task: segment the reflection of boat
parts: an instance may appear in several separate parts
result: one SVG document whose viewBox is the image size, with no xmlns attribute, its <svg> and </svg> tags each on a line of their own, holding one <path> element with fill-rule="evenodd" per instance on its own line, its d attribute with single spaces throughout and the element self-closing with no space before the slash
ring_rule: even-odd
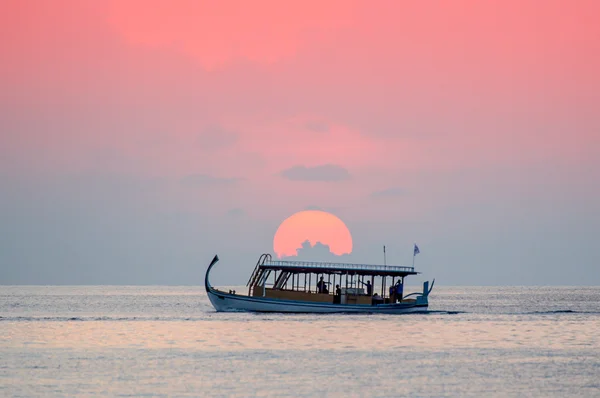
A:
<svg viewBox="0 0 600 398">
<path fill-rule="evenodd" d="M 428 296 L 434 285 L 424 281 L 422 292 L 403 295 L 404 278 L 409 275 L 417 275 L 413 267 L 395 266 L 273 260 L 270 254 L 261 255 L 247 284 L 248 295 L 237 294 L 231 291 L 225 292 L 212 287 L 209 281 L 209 274 L 212 268 L 219 260 L 218 256 L 214 257 L 206 272 L 205 279 L 205 286 L 209 299 L 217 311 L 283 312 L 288 313 L 370 313 L 395 314 L 426 311 L 428 306 Z M 396 294 L 392 291 L 391 286 L 395 286 Z M 377 293 L 373 290 L 377 286 Z"/>
</svg>

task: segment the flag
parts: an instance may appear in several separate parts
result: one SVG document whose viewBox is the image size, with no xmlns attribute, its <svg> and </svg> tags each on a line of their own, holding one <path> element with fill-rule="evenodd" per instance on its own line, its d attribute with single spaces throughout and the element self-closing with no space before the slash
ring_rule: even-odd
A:
<svg viewBox="0 0 600 398">
<path fill-rule="evenodd" d="M 420 251 L 417 245 L 415 243 L 414 245 L 414 252 L 413 256 L 415 256 L 420 253 Z"/>
</svg>

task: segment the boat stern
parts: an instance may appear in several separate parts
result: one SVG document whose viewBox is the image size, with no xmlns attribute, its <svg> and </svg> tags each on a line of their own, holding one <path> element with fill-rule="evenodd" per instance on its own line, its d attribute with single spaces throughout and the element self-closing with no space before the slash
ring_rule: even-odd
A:
<svg viewBox="0 0 600 398">
<path fill-rule="evenodd" d="M 433 280 L 430 288 L 429 283 L 429 281 L 425 281 L 423 284 L 423 289 L 422 294 L 417 296 L 416 299 L 416 305 L 419 306 L 427 306 L 428 304 L 428 297 L 433 287 L 435 280 Z"/>
</svg>

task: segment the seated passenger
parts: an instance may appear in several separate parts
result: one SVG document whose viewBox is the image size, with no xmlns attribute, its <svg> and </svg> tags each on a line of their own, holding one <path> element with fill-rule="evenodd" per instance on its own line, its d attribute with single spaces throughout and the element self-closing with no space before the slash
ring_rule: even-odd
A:
<svg viewBox="0 0 600 398">
<path fill-rule="evenodd" d="M 383 298 L 381 297 L 376 293 L 372 296 L 372 304 L 374 305 L 379 304 L 383 302 Z"/>
</svg>

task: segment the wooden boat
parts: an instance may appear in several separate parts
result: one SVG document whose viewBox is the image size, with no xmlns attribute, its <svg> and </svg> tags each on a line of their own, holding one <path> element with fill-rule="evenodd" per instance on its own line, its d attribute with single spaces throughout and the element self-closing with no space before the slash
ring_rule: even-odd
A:
<svg viewBox="0 0 600 398">
<path fill-rule="evenodd" d="M 375 265 L 273 260 L 270 254 L 262 254 L 259 259 L 247 283 L 248 291 L 247 295 L 219 290 L 210 285 L 209 275 L 212 268 L 220 259 L 215 255 L 206 272 L 205 279 L 206 292 L 212 304 L 217 311 L 236 311 L 298 313 L 361 313 L 400 314 L 426 311 L 428 306 L 428 296 L 432 289 L 434 280 L 429 288 L 429 282 L 424 282 L 422 292 L 403 295 L 404 277 L 418 274 L 413 267 L 386 265 Z M 373 291 L 377 280 L 380 292 Z"/>
</svg>

